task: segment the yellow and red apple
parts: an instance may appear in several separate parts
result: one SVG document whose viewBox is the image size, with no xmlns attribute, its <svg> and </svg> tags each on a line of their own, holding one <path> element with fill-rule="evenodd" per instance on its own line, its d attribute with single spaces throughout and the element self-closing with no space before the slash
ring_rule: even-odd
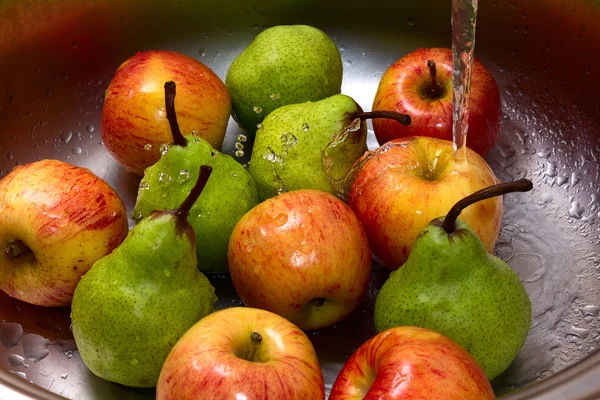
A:
<svg viewBox="0 0 600 400">
<path fill-rule="evenodd" d="M 231 99 L 223 82 L 212 70 L 202 63 L 185 55 L 169 51 L 147 51 L 139 52 L 123 63 L 116 72 L 107 90 L 102 113 L 101 132 L 104 145 L 114 158 L 129 171 L 142 176 L 145 168 L 155 163 L 160 157 L 160 145 L 173 142 L 165 110 L 164 83 L 173 80 L 177 85 L 178 106 L 177 111 L 179 125 L 183 134 L 187 135 L 195 131 L 216 149 L 221 149 L 231 110 Z"/>
<path fill-rule="evenodd" d="M 247 306 L 269 310 L 286 318 L 304 330 L 319 329 L 333 324 L 343 319 L 355 309 L 365 296 L 370 277 L 372 259 L 367 238 L 359 220 L 345 203 L 332 195 L 322 191 L 303 189 L 278 195 L 258 205 L 245 214 L 235 227 L 230 239 L 228 253 L 230 275 L 236 291 Z"/>
<path fill-rule="evenodd" d="M 385 110 L 397 111 L 411 115 L 411 124 L 406 127 L 391 119 L 374 119 L 373 124 L 374 132 L 380 145 L 397 138 L 412 136 L 426 136 L 452 141 L 453 110 L 452 73 L 453 69 L 452 52 L 450 48 L 421 48 L 402 57 L 387 69 L 381 79 L 373 103 L 372 111 Z M 500 128 L 501 118 L 501 104 L 498 86 L 490 71 L 476 58 L 473 63 L 470 97 L 470 110 L 468 122 L 469 130 L 467 137 L 467 146 L 483 156 L 493 147 Z"/>
<path fill-rule="evenodd" d="M 204 399 L 240 399 L 323 400 L 325 396 L 322 372 L 314 349 L 310 341 L 300 329 L 285 319 L 268 311 L 242 307 L 235 307 L 219 311 L 204 317 L 184 334 L 171 351 L 161 371 L 157 386 L 157 400 Z"/>
<path fill-rule="evenodd" d="M 128 228 L 126 211 L 121 200 L 110 186 L 87 169 L 78 167 L 56 160 L 41 160 L 14 169 L 0 181 L 0 247 L 5 251 L 0 257 L 0 289 L 15 298 L 33 304 L 45 306 L 62 306 L 70 304 L 76 286 L 82 275 L 86 273 L 93 263 L 108 254 L 121 243 L 127 234 Z"/>
<path fill-rule="evenodd" d="M 366 231 L 372 251 L 377 260 L 391 270 L 398 269 L 407 259 L 417 235 L 431 220 L 445 215 L 457 201 L 481 189 L 499 183 L 485 160 L 472 150 L 466 149 L 466 160 L 454 157 L 452 142 L 428 137 L 409 137 L 388 142 L 375 151 L 367 153 L 359 163 L 362 167 L 358 171 L 350 189 L 348 203 L 360 220 Z M 488 251 L 492 252 L 500 231 L 503 208 L 501 196 L 479 202 L 465 209 L 460 218 L 475 231 Z"/>
<path fill-rule="evenodd" d="M 372 400 L 417 399 L 426 400 L 433 399 L 456 400 L 490 400 L 495 398 L 492 388 L 483 371 L 472 356 L 455 342 L 440 333 L 425 329 L 405 326 L 389 329 L 368 340 L 355 351 L 345 364 L 332 387 L 329 400 Z"/>
</svg>

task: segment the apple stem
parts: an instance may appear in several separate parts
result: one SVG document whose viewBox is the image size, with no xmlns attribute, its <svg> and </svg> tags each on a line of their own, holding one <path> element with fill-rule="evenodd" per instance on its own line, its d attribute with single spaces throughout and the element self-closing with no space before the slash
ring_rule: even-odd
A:
<svg viewBox="0 0 600 400">
<path fill-rule="evenodd" d="M 370 112 L 360 112 L 356 114 L 356 118 L 360 118 L 362 120 L 370 119 L 383 118 L 391 119 L 395 120 L 404 126 L 409 126 L 411 122 L 411 116 L 397 112 L 391 111 L 372 111 Z"/>
<path fill-rule="evenodd" d="M 176 85 L 174 81 L 169 81 L 164 84 L 165 94 L 165 105 L 167 117 L 170 127 L 173 138 L 173 143 L 176 145 L 185 147 L 188 144 L 180 129 L 178 123 L 175 110 L 175 106 L 174 101 L 176 94 Z"/>
<path fill-rule="evenodd" d="M 434 60 L 427 60 L 427 65 L 430 71 L 431 82 L 429 91 L 431 96 L 435 98 L 439 97 L 440 93 L 439 87 L 437 83 L 437 73 L 436 64 Z"/>
<path fill-rule="evenodd" d="M 189 214 L 191 208 L 202 192 L 212 172 L 212 167 L 208 165 L 201 165 L 200 169 L 199 176 L 194 186 L 186 198 L 182 203 L 175 211 L 176 216 L 182 219 L 186 219 Z"/>
<path fill-rule="evenodd" d="M 256 332 L 252 332 L 251 335 L 251 341 L 255 344 L 260 344 L 262 341 L 262 337 L 260 333 Z"/>
<path fill-rule="evenodd" d="M 456 220 L 464 208 L 465 208 L 479 201 L 513 192 L 526 192 L 532 189 L 533 185 L 531 181 L 527 179 L 521 179 L 519 180 L 510 182 L 502 183 L 482 189 L 460 200 L 452 207 L 442 223 L 442 227 L 448 234 L 452 234 L 456 228 Z"/>
<path fill-rule="evenodd" d="M 12 259 L 17 257 L 24 253 L 32 251 L 20 240 L 16 240 L 9 243 L 8 244 L 4 251 L 5 255 L 8 259 Z"/>
</svg>

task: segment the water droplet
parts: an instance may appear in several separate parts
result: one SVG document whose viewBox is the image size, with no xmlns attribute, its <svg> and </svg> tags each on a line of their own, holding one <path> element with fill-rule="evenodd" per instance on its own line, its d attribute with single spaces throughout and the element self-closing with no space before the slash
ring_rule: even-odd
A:
<svg viewBox="0 0 600 400">
<path fill-rule="evenodd" d="M 23 351 L 25 358 L 32 359 L 35 363 L 45 358 L 51 351 L 47 348 L 51 341 L 37 334 L 25 334 L 22 339 Z"/>
<path fill-rule="evenodd" d="M 197 137 L 199 136 L 199 132 L 195 130 L 191 132 L 191 135 Z"/>
<path fill-rule="evenodd" d="M 27 379 L 27 377 L 25 373 L 21 371 L 10 371 L 12 372 L 16 375 L 24 379 Z"/>
<path fill-rule="evenodd" d="M 190 178 L 190 174 L 188 170 L 186 169 L 182 169 L 179 174 L 178 178 L 179 182 L 183 182 L 182 183 L 186 181 Z"/>
<path fill-rule="evenodd" d="M 283 213 L 275 216 L 274 222 L 276 226 L 280 227 L 284 225 L 288 220 L 288 215 Z"/>
<path fill-rule="evenodd" d="M 552 162 L 548 162 L 546 168 L 545 175 L 549 177 L 556 177 L 558 173 L 556 163 Z"/>
<path fill-rule="evenodd" d="M 581 219 L 585 210 L 582 206 L 580 206 L 579 202 L 576 201 L 571 204 L 571 208 L 569 209 L 568 214 L 571 218 L 580 219 Z"/>
<path fill-rule="evenodd" d="M 21 325 L 17 323 L 9 323 L 0 321 L 0 342 L 4 347 L 8 349 L 17 345 L 23 333 L 23 330 Z"/>
<path fill-rule="evenodd" d="M 152 144 L 148 143 L 144 145 L 144 149 L 150 151 L 148 150 L 152 150 L 153 147 Z"/>
<path fill-rule="evenodd" d="M 68 373 L 64 373 L 66 374 L 62 374 L 61 377 L 62 379 L 66 379 L 68 377 Z"/>
<path fill-rule="evenodd" d="M 406 20 L 407 25 L 412 26 L 414 26 L 416 24 L 416 20 L 414 18 L 410 17 L 409 16 Z"/>
<path fill-rule="evenodd" d="M 71 351 L 67 351 L 68 352 L 65 352 L 66 357 L 67 355 L 67 359 L 71 359 L 73 356 L 73 352 Z"/>
<path fill-rule="evenodd" d="M 247 136 L 243 134 L 239 134 L 241 135 L 238 135 L 237 140 L 240 142 L 246 142 L 247 140 Z"/>
<path fill-rule="evenodd" d="M 166 277 L 170 277 L 171 275 L 171 270 L 167 268 L 165 268 L 164 267 L 163 272 Z"/>
<path fill-rule="evenodd" d="M 263 159 L 273 163 L 283 164 L 283 160 L 281 156 L 276 155 L 271 147 L 267 147 L 267 148 L 263 154 Z"/>
<path fill-rule="evenodd" d="M 138 364 L 138 360 L 137 359 L 133 359 L 132 361 L 131 359 L 131 365 L 135 366 L 136 365 Z"/>
<path fill-rule="evenodd" d="M 71 149 L 71 153 L 75 155 L 81 154 L 83 150 L 79 146 L 75 146 Z"/>
<path fill-rule="evenodd" d="M 279 94 L 275 93 L 274 93 L 269 96 L 269 98 L 274 101 L 275 101 L 279 99 Z M 261 109 L 261 111 L 259 113 L 263 111 Z M 255 111 L 256 113 L 256 110 Z"/>
<path fill-rule="evenodd" d="M 344 61 L 344 65 L 347 66 L 352 66 L 352 61 L 348 59 Z"/>
<path fill-rule="evenodd" d="M 356 118 L 345 130 L 348 132 L 354 132 L 360 130 L 361 126 L 361 122 L 360 118 Z"/>
<path fill-rule="evenodd" d="M 143 215 L 141 211 L 135 211 L 134 213 L 133 211 L 131 218 L 135 221 L 137 222 L 143 219 Z"/>
<path fill-rule="evenodd" d="M 86 125 L 86 128 L 87 132 L 92 133 L 95 129 L 93 125 Z"/>
<path fill-rule="evenodd" d="M 234 153 L 236 157 L 240 157 L 244 156 L 244 151 L 242 150 L 236 150 L 235 153 Z"/>
<path fill-rule="evenodd" d="M 339 50 L 342 52 L 346 51 L 347 50 L 347 46 L 345 44 L 341 46 L 340 46 Z"/>
<path fill-rule="evenodd" d="M 199 51 L 200 56 L 204 57 L 206 54 L 206 52 L 204 48 L 200 48 Z"/>
<path fill-rule="evenodd" d="M 200 143 L 201 139 L 200 138 L 196 138 L 192 141 L 196 144 Z"/>
<path fill-rule="evenodd" d="M 146 190 L 150 188 L 150 186 L 149 182 L 145 181 L 141 181 L 139 187 L 142 190 Z"/>
<path fill-rule="evenodd" d="M 24 365 L 25 367 L 25 358 L 19 355 L 15 354 L 9 354 L 8 356 L 8 360 L 10 364 L 14 367 L 18 367 Z"/>
<path fill-rule="evenodd" d="M 161 154 L 163 154 L 163 155 L 168 153 L 168 145 L 166 144 L 161 144 L 159 149 Z"/>
<path fill-rule="evenodd" d="M 12 152 L 8 152 L 7 155 L 7 159 L 9 160 L 13 160 L 14 156 Z"/>
<path fill-rule="evenodd" d="M 168 174 L 164 172 L 160 172 L 158 175 L 158 177 L 159 185 L 162 187 L 168 187 L 172 181 L 172 177 Z"/>
<path fill-rule="evenodd" d="M 257 129 L 259 130 L 263 130 L 264 128 L 262 124 L 260 123 L 256 125 Z"/>
<path fill-rule="evenodd" d="M 306 123 L 303 123 L 302 128 L 303 131 L 308 131 L 310 128 L 308 124 L 309 123 L 304 122 Z"/>
<path fill-rule="evenodd" d="M 216 158 L 219 152 L 216 150 L 212 150 L 210 154 L 213 158 Z"/>
<path fill-rule="evenodd" d="M 61 141 L 63 141 L 63 143 L 68 144 L 71 139 L 72 139 L 73 133 L 72 131 L 68 131 L 68 132 L 61 134 L 60 137 Z"/>
<path fill-rule="evenodd" d="M 253 110 L 256 114 L 261 114 L 263 110 L 261 110 L 263 109 L 257 106 L 255 106 L 254 105 Z"/>
<path fill-rule="evenodd" d="M 241 150 L 245 147 L 244 146 L 241 142 L 236 142 L 235 144 L 235 148 L 239 150 Z"/>
<path fill-rule="evenodd" d="M 561 186 L 567 182 L 568 182 L 569 178 L 566 176 L 559 176 L 556 180 L 556 184 L 559 186 Z"/>
</svg>

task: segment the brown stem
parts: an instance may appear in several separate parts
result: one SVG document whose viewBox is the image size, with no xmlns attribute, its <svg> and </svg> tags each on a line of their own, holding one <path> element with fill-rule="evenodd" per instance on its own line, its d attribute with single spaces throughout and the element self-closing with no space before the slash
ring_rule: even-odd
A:
<svg viewBox="0 0 600 400">
<path fill-rule="evenodd" d="M 12 259 L 17 257 L 24 253 L 31 252 L 30 248 L 25 245 L 21 240 L 15 240 L 9 243 L 8 243 L 4 251 L 5 255 L 7 259 Z"/>
<path fill-rule="evenodd" d="M 186 219 L 189 214 L 191 208 L 202 192 L 212 172 L 212 167 L 208 165 L 202 165 L 200 168 L 199 176 L 194 186 L 186 198 L 178 208 L 175 213 L 179 218 Z"/>
<path fill-rule="evenodd" d="M 262 337 L 260 333 L 256 332 L 252 332 L 251 335 L 251 339 L 252 343 L 258 344 L 262 342 Z"/>
<path fill-rule="evenodd" d="M 175 110 L 175 106 L 174 101 L 176 94 L 176 85 L 174 81 L 169 81 L 164 84 L 165 94 L 165 105 L 167 117 L 170 127 L 173 138 L 173 144 L 185 147 L 188 144 L 180 129 L 178 123 Z"/>
<path fill-rule="evenodd" d="M 403 114 L 398 112 L 390 111 L 373 111 L 369 112 L 360 112 L 356 114 L 356 118 L 360 118 L 362 120 L 380 118 L 386 118 L 395 120 L 401 124 L 401 125 L 406 126 L 410 125 L 411 119 L 409 115 Z"/>
<path fill-rule="evenodd" d="M 464 208 L 465 208 L 479 201 L 513 192 L 525 192 L 531 190 L 533 186 L 532 182 L 526 179 L 520 179 L 520 180 L 498 184 L 478 191 L 460 200 L 452 207 L 442 223 L 442 228 L 449 234 L 453 233 L 456 228 L 456 220 Z"/>
<path fill-rule="evenodd" d="M 437 83 L 437 73 L 436 64 L 434 60 L 428 60 L 427 65 L 430 71 L 430 76 L 431 78 L 429 91 L 431 96 L 435 98 L 439 97 L 440 93 L 439 86 Z"/>
</svg>

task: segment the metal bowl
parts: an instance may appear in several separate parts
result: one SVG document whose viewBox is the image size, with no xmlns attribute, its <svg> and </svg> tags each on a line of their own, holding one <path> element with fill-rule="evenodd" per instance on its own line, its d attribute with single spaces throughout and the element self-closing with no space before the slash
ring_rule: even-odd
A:
<svg viewBox="0 0 600 400">
<path fill-rule="evenodd" d="M 492 382 L 497 393 L 511 399 L 589 399 L 600 397 L 600 355 L 596 351 L 600 338 L 600 192 L 595 185 L 600 181 L 600 88 L 600 3 L 596 0 L 497 0 L 480 2 L 475 55 L 491 70 L 500 87 L 504 115 L 499 140 L 487 159 L 501 181 L 524 177 L 533 180 L 535 189 L 529 196 L 506 196 L 506 211 L 496 252 L 518 272 L 532 299 L 534 320 L 524 348 L 509 369 Z M 343 92 L 355 98 L 364 109 L 370 109 L 379 79 L 388 66 L 403 55 L 419 47 L 450 47 L 450 0 L 395 1 L 375 0 L 318 1 L 314 0 L 209 1 L 107 1 L 94 0 L 2 1 L 0 7 L 0 177 L 8 173 L 12 167 L 44 158 L 55 158 L 88 168 L 114 187 L 131 213 L 140 179 L 121 168 L 104 149 L 99 132 L 103 95 L 117 67 L 138 50 L 167 49 L 185 53 L 205 63 L 224 79 L 228 66 L 260 30 L 273 25 L 302 23 L 322 28 L 338 45 L 344 61 Z M 48 309 L 27 305 L 0 293 L 0 398 L 89 398 L 141 399 L 154 397 L 154 391 L 132 389 L 104 381 L 91 374 L 80 359 L 69 328 L 69 308 Z M 373 299 L 388 273 L 376 267 L 368 298 L 350 317 L 336 326 L 309 334 L 317 350 L 329 390 L 347 356 L 374 333 L 372 315 Z M 241 304 L 226 275 L 211 277 L 220 297 L 218 308 Z M 239 127 L 230 119 L 224 150 L 232 155 Z M 368 145 L 377 147 L 371 131 Z"/>
</svg>

